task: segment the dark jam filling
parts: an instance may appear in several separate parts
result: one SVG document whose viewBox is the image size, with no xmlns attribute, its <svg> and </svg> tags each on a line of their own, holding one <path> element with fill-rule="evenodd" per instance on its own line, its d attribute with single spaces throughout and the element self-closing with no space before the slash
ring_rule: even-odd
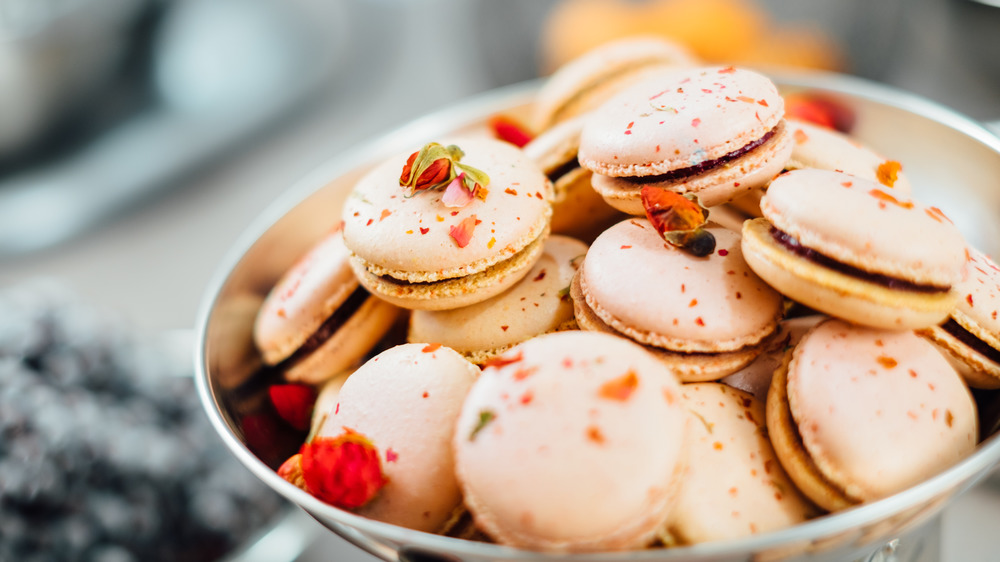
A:
<svg viewBox="0 0 1000 562">
<path fill-rule="evenodd" d="M 279 370 L 284 371 L 302 360 L 321 346 L 338 330 L 342 327 L 353 314 L 357 312 L 370 295 L 364 288 L 358 287 L 348 298 L 345 302 L 341 304 L 293 354 L 275 366 Z"/>
<path fill-rule="evenodd" d="M 638 176 L 617 178 L 636 184 L 643 184 L 674 181 L 697 175 L 714 168 L 722 166 L 743 156 L 761 146 L 773 137 L 776 131 L 775 127 L 760 138 L 734 151 L 712 160 L 707 160 L 692 166 L 671 171 L 663 174 L 651 176 Z"/>
<path fill-rule="evenodd" d="M 994 348 L 974 335 L 959 324 L 953 319 L 949 318 L 949 320 L 940 326 L 941 328 L 964 344 L 991 361 L 995 363 L 1000 363 L 1000 351 Z"/>
<path fill-rule="evenodd" d="M 807 247 L 801 245 L 798 240 L 772 226 L 769 233 L 777 242 L 790 251 L 795 254 L 817 264 L 853 277 L 893 289 L 927 293 L 941 293 L 946 292 L 951 288 L 918 284 L 881 274 L 867 272 L 833 259 Z"/>
<path fill-rule="evenodd" d="M 549 180 L 554 184 L 558 181 L 557 180 L 568 174 L 572 171 L 580 167 L 578 159 L 574 156 L 573 158 L 553 169 L 546 174 Z"/>
</svg>

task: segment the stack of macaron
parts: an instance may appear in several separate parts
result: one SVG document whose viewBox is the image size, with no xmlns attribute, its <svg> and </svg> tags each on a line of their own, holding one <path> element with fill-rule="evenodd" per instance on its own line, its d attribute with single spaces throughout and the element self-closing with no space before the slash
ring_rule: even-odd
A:
<svg viewBox="0 0 1000 562">
<path fill-rule="evenodd" d="M 942 210 L 914 201 L 900 165 L 836 132 L 784 118 L 783 99 L 770 79 L 751 70 L 701 66 L 659 42 L 644 40 L 612 46 L 556 74 L 538 96 L 536 138 L 523 149 L 482 135 L 432 141 L 390 158 L 358 181 L 342 212 L 343 226 L 324 239 L 279 281 L 258 312 L 255 334 L 263 359 L 291 381 L 325 385 L 312 411 L 312 429 L 301 451 L 279 470 L 288 481 L 332 504 L 386 523 L 539 551 L 574 552 L 665 547 L 738 538 L 785 528 L 824 514 L 888 497 L 943 471 L 973 452 L 979 438 L 977 408 L 968 387 L 1000 388 L 1000 266 L 969 246 Z M 725 227 L 712 221 L 715 212 L 750 197 L 751 218 L 735 213 Z M 584 77 L 592 61 L 604 61 L 605 73 Z M 565 200 L 587 201 L 572 209 L 558 206 Z"/>
</svg>

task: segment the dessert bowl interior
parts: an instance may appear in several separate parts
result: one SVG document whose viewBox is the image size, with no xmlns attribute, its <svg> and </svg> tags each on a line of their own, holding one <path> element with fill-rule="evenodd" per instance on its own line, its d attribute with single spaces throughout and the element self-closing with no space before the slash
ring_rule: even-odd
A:
<svg viewBox="0 0 1000 562">
<path fill-rule="evenodd" d="M 985 476 L 1000 458 L 1000 441 L 996 437 L 1000 408 L 996 393 L 976 392 L 983 439 L 973 455 L 935 477 L 891 497 L 782 530 L 745 539 L 668 549 L 580 555 L 548 555 L 423 533 L 369 520 L 327 505 L 277 476 L 275 468 L 296 450 L 306 436 L 287 428 L 267 407 L 267 388 L 277 376 L 262 369 L 250 335 L 256 308 L 278 277 L 309 247 L 340 220 L 340 209 L 357 179 L 385 157 L 445 136 L 486 131 L 487 118 L 498 113 L 522 117 L 540 83 L 530 82 L 496 90 L 418 120 L 398 130 L 328 161 L 291 188 L 249 227 L 222 264 L 206 294 L 199 320 L 196 369 L 199 393 L 211 421 L 229 450 L 263 481 L 349 541 L 385 560 L 518 560 L 560 558 L 579 560 L 683 560 L 714 561 L 772 559 L 847 560 L 864 559 L 898 537 L 920 535 L 921 528 L 936 517 L 949 500 Z M 959 226 L 969 242 L 989 255 L 1000 255 L 1000 190 L 994 187 L 1000 175 L 1000 140 L 977 123 L 917 96 L 859 79 L 833 74 L 771 74 L 783 93 L 810 92 L 830 97 L 850 108 L 856 117 L 852 135 L 886 156 L 901 162 L 919 201 L 938 207 Z"/>
</svg>

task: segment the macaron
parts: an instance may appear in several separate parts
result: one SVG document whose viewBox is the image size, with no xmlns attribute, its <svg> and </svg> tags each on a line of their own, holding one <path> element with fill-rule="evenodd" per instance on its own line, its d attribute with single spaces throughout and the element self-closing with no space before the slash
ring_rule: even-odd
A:
<svg viewBox="0 0 1000 562">
<path fill-rule="evenodd" d="M 771 79 L 752 71 L 730 67 L 701 67 L 663 71 L 622 92 L 601 106 L 587 121 L 581 134 L 579 157 L 580 165 L 594 172 L 593 185 L 609 204 L 627 213 L 640 216 L 644 214 L 640 196 L 642 186 L 653 185 L 683 194 L 695 194 L 704 207 L 719 205 L 757 188 L 765 186 L 782 170 L 792 150 L 792 139 L 784 118 L 784 102 Z"/>
<path fill-rule="evenodd" d="M 317 394 L 313 407 L 313 411 L 310 423 L 310 435 L 315 435 L 326 422 L 331 413 L 335 411 L 339 400 L 339 395 L 344 383 L 353 371 L 348 370 L 335 375 L 322 384 Z"/>
<path fill-rule="evenodd" d="M 909 197 L 912 190 L 909 180 L 902 171 L 902 163 L 887 159 L 855 139 L 833 129 L 796 119 L 788 119 L 787 124 L 792 131 L 793 149 L 784 169 L 819 169 L 842 172 L 882 184 L 887 192 Z M 761 217 L 759 202 L 764 190 L 755 190 L 734 200 L 730 204 L 752 218 Z"/>
<path fill-rule="evenodd" d="M 455 478 L 451 440 L 462 404 L 480 370 L 451 349 L 434 344 L 403 344 L 389 349 L 371 359 L 347 378 L 339 392 L 338 400 L 319 431 L 318 436 L 336 437 L 348 429 L 363 435 L 378 449 L 387 483 L 370 502 L 357 510 L 358 514 L 380 521 L 426 532 L 438 532 L 461 504 L 461 495 Z"/>
<path fill-rule="evenodd" d="M 442 311 L 417 310 L 411 314 L 408 341 L 428 341 L 441 343 L 459 352 L 473 363 L 481 364 L 514 345 L 537 335 L 557 331 L 576 328 L 572 303 L 566 291 L 587 249 L 585 244 L 569 237 L 553 235 L 546 240 L 542 256 L 529 273 L 510 289 L 486 301 L 462 308 Z"/>
<path fill-rule="evenodd" d="M 608 42 L 593 49 L 563 65 L 546 80 L 537 94 L 534 106 L 534 121 L 536 130 L 541 132 L 561 122 L 592 110 L 622 89 L 635 82 L 647 69 L 674 66 L 693 66 L 698 60 L 682 45 L 660 37 L 644 36 L 635 36 Z"/>
<path fill-rule="evenodd" d="M 716 380 L 747 365 L 763 351 L 766 340 L 776 329 L 783 312 L 783 298 L 753 273 L 743 260 L 739 233 L 710 224 L 706 229 L 716 238 L 716 250 L 707 257 L 696 257 L 665 242 L 647 219 L 628 219 L 607 230 L 594 241 L 571 288 L 577 321 L 582 329 L 610 333 L 638 341 L 672 368 L 684 382 Z"/>
<path fill-rule="evenodd" d="M 622 338 L 596 333 L 570 331 L 540 336 L 514 347 L 485 369 L 465 400 L 454 437 L 456 468 L 466 504 L 479 527 L 500 544 L 544 551 L 591 551 L 641 548 L 650 544 L 668 517 L 683 461 L 687 417 L 680 399 L 681 387 L 670 371 L 639 346 Z"/>
<path fill-rule="evenodd" d="M 694 418 L 689 428 L 687 463 L 678 495 L 668 521 L 668 533 L 674 544 L 691 544 L 740 538 L 789 527 L 819 515 L 820 511 L 798 491 L 779 463 L 767 435 L 764 401 L 744 392 L 719 383 L 694 383 L 683 385 L 681 393 L 682 400 Z"/>
<path fill-rule="evenodd" d="M 963 277 L 966 244 L 957 228 L 938 208 L 923 206 L 909 199 L 889 193 L 883 185 L 842 173 L 820 170 L 795 170 L 784 174 L 772 182 L 760 203 L 764 218 L 744 222 L 742 246 L 746 261 L 759 276 L 786 296 L 813 309 L 863 325 L 898 330 L 928 327 L 944 320 L 956 304 L 959 296 L 954 287 Z"/>
<path fill-rule="evenodd" d="M 372 296 L 360 285 L 349 264 L 349 253 L 344 245 L 342 229 L 338 226 L 326 235 L 291 267 L 276 283 L 262 303 L 254 323 L 253 339 L 265 363 L 281 370 L 288 381 L 318 384 L 360 361 L 389 330 L 400 312 L 398 308 Z"/>
<path fill-rule="evenodd" d="M 945 355 L 970 386 L 977 388 L 992 389 L 1000 388 L 1000 305 L 1000 267 L 981 251 L 970 249 L 968 255 L 968 277 L 957 286 L 957 291 L 960 296 L 958 303 L 947 320 L 940 325 L 920 330 L 920 334 L 928 338 L 944 351 Z"/>
<path fill-rule="evenodd" d="M 591 242 L 601 231 L 622 219 L 621 213 L 607 204 L 591 185 L 592 172 L 581 167 L 577 159 L 580 134 L 586 115 L 568 120 L 559 124 L 536 137 L 523 147 L 524 152 L 540 166 L 554 186 L 552 232 L 566 234 Z"/>
<path fill-rule="evenodd" d="M 464 138 L 453 143 L 460 154 L 459 164 L 477 169 L 488 176 L 488 183 L 477 190 L 475 195 L 449 201 L 444 184 L 415 191 L 401 185 L 401 175 L 416 152 L 401 154 L 387 160 L 361 179 L 344 205 L 344 240 L 351 253 L 351 264 L 361 283 L 379 298 L 406 308 L 438 310 L 461 307 L 483 301 L 504 291 L 525 276 L 541 255 L 551 216 L 551 185 L 537 165 L 512 144 L 488 138 Z"/>
<path fill-rule="evenodd" d="M 890 331 L 852 325 L 837 318 L 822 322 L 806 334 L 775 373 L 767 400 L 767 428 L 779 460 L 801 492 L 829 512 L 890 496 L 920 482 L 955 464 L 974 450 L 978 436 L 976 407 L 964 382 L 933 345 L 910 331 Z"/>
</svg>

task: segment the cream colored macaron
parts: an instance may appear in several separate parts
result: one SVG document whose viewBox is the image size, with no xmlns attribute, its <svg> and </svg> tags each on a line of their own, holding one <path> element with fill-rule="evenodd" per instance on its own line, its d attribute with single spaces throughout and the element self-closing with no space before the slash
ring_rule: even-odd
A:
<svg viewBox="0 0 1000 562">
<path fill-rule="evenodd" d="M 972 249 L 968 255 L 968 277 L 958 285 L 957 290 L 960 296 L 956 307 L 944 323 L 918 332 L 939 346 L 952 364 L 972 387 L 988 389 L 1000 388 L 1000 306 L 1000 267 L 982 252 Z"/>
<path fill-rule="evenodd" d="M 819 510 L 797 490 L 779 463 L 766 433 L 764 401 L 744 392 L 719 383 L 695 383 L 683 385 L 681 393 L 682 400 L 694 418 L 690 424 L 688 444 L 688 461 L 677 498 L 667 525 L 671 543 L 688 544 L 735 539 L 785 528 L 802 522 L 819 514 Z"/>
<path fill-rule="evenodd" d="M 636 344 L 621 338 L 588 332 L 570 331 L 536 337 L 510 350 L 485 369 L 466 399 L 453 441 L 457 472 L 467 506 L 479 527 L 500 544 L 537 550 L 570 552 L 631 549 L 647 546 L 662 528 L 671 508 L 677 476 L 682 469 L 687 418 L 680 401 L 680 385 L 670 371 Z"/>
<path fill-rule="evenodd" d="M 927 327 L 941 322 L 955 306 L 959 296 L 954 287 L 963 277 L 966 244 L 956 226 L 939 210 L 890 193 L 880 184 L 838 172 L 811 169 L 788 171 L 772 182 L 760 204 L 765 218 L 744 222 L 742 246 L 747 262 L 759 276 L 786 296 L 816 310 L 861 324 L 897 330 Z"/>
<path fill-rule="evenodd" d="M 410 317 L 408 340 L 438 342 L 454 349 L 476 364 L 481 364 L 514 345 L 537 335 L 576 327 L 572 303 L 566 291 L 587 249 L 585 244 L 571 238 L 555 235 L 546 240 L 542 256 L 529 273 L 510 289 L 486 301 L 462 308 L 443 311 L 416 310 Z"/>
<path fill-rule="evenodd" d="M 340 227 L 329 233 L 292 266 L 275 285 L 262 303 L 254 324 L 254 340 L 266 364 L 278 367 L 289 381 L 319 384 L 362 359 L 389 330 L 399 313 L 399 308 L 371 296 L 358 282 L 349 263 L 349 253 L 344 244 Z"/>
<path fill-rule="evenodd" d="M 592 173 L 579 165 L 577 157 L 579 146 L 579 137 L 586 115 L 582 115 L 559 124 L 536 137 L 522 149 L 540 166 L 554 186 L 552 232 L 565 234 L 587 241 L 592 241 L 602 231 L 622 218 L 621 212 L 607 204 L 602 196 L 594 190 L 591 183 Z"/>
<path fill-rule="evenodd" d="M 438 310 L 462 307 L 485 300 L 504 291 L 525 276 L 540 256 L 551 218 L 551 185 L 537 165 L 512 144 L 487 138 L 464 138 L 453 143 L 464 153 L 459 162 L 476 168 L 489 175 L 489 184 L 466 204 L 451 207 L 443 198 L 444 189 L 427 189 L 412 193 L 400 185 L 400 177 L 410 154 L 401 154 L 389 159 L 361 179 L 346 202 L 343 211 L 345 243 L 352 253 L 351 264 L 361 283 L 376 296 L 405 308 Z"/>
<path fill-rule="evenodd" d="M 539 91 L 534 106 L 534 121 L 536 130 L 542 132 L 559 123 L 585 113 L 595 108 L 619 91 L 635 82 L 649 69 L 676 66 L 690 66 L 696 63 L 694 56 L 683 46 L 660 37 L 649 37 L 636 36 L 612 41 L 597 47 L 562 66 L 548 78 Z"/>
<path fill-rule="evenodd" d="M 974 450 L 978 437 L 976 406 L 963 380 L 932 345 L 912 332 L 880 330 L 853 325 L 835 318 L 821 323 L 804 336 L 774 376 L 767 400 L 767 428 L 781 463 L 803 493 L 821 507 L 832 511 L 890 496 L 927 479 L 963 459 Z"/>
<path fill-rule="evenodd" d="M 571 289 L 578 322 L 583 329 L 617 334 L 644 344 L 675 371 L 684 382 L 716 380 L 747 365 L 764 349 L 764 340 L 774 332 L 783 312 L 782 298 L 751 271 L 742 258 L 739 233 L 716 226 L 706 228 L 716 237 L 716 250 L 707 257 L 697 257 L 666 243 L 646 219 L 628 219 L 605 231 L 592 245 Z"/>
<path fill-rule="evenodd" d="M 383 352 L 368 361 L 344 381 L 332 411 L 328 409 L 325 421 L 318 432 L 319 436 L 336 437 L 348 429 L 364 435 L 378 450 L 387 482 L 373 500 L 357 511 L 360 515 L 409 528 L 429 532 L 440 531 L 461 503 L 461 496 L 454 474 L 451 440 L 459 412 L 466 395 L 478 376 L 480 370 L 451 349 L 437 345 L 419 344 L 403 344 Z"/>
</svg>

